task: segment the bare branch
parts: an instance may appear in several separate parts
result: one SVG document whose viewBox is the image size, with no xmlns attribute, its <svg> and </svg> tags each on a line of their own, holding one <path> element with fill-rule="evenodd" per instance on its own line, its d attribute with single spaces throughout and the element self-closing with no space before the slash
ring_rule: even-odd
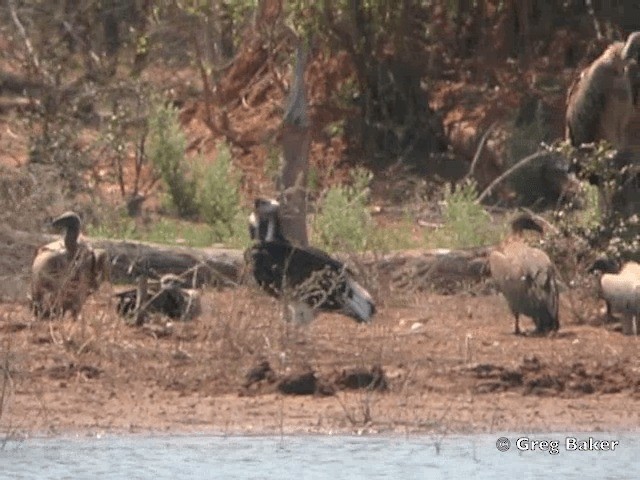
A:
<svg viewBox="0 0 640 480">
<path fill-rule="evenodd" d="M 493 181 L 478 197 L 475 202 L 477 204 L 481 203 L 484 198 L 492 193 L 493 189 L 516 171 L 519 170 L 530 163 L 534 160 L 549 154 L 545 149 L 544 151 L 540 151 L 526 157 L 511 167 Z"/>
<path fill-rule="evenodd" d="M 472 177 L 476 166 L 478 162 L 484 147 L 489 135 L 493 131 L 497 124 L 497 121 L 491 124 L 481 138 L 476 151 L 469 170 L 467 174 L 463 180 Z"/>
<path fill-rule="evenodd" d="M 14 0 L 7 0 L 7 2 L 12 20 L 17 30 L 25 45 L 30 61 L 37 72 L 49 81 L 53 80 L 42 68 L 37 53 L 36 53 L 24 27 L 18 16 L 15 5 Z"/>
</svg>

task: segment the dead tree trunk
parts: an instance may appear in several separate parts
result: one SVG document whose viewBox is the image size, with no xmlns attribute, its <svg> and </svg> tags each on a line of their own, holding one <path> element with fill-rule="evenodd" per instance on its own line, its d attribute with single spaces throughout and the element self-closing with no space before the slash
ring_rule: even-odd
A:
<svg viewBox="0 0 640 480">
<path fill-rule="evenodd" d="M 277 184 L 282 215 L 281 221 L 284 234 L 292 243 L 304 246 L 308 245 L 308 240 L 306 224 L 306 192 L 308 168 L 308 157 L 310 145 L 310 124 L 307 113 L 307 103 L 304 82 L 304 73 L 306 61 L 306 49 L 300 45 L 298 49 L 293 83 L 284 117 L 281 139 L 284 160 L 281 169 Z"/>
</svg>

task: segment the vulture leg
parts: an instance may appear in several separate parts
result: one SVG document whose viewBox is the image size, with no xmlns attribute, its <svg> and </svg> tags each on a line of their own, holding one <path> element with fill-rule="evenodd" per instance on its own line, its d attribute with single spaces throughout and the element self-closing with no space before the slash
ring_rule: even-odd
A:
<svg viewBox="0 0 640 480">
<path fill-rule="evenodd" d="M 289 314 L 290 314 L 289 318 L 294 324 L 303 325 L 309 324 L 314 318 L 314 314 L 313 310 L 310 306 L 303 302 L 291 302 L 288 306 Z"/>
<path fill-rule="evenodd" d="M 136 295 L 136 301 L 134 311 L 134 326 L 141 326 L 144 322 L 146 314 L 147 301 L 148 293 L 148 284 L 146 275 L 142 275 L 137 278 Z"/>
<path fill-rule="evenodd" d="M 514 315 L 515 319 L 515 327 L 514 334 L 517 335 L 521 335 L 521 332 L 519 324 L 519 313 L 515 313 Z"/>
</svg>

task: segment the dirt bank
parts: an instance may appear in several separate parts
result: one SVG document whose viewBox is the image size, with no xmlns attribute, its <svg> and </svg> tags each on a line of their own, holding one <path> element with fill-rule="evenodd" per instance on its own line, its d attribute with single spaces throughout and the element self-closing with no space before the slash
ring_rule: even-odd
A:
<svg viewBox="0 0 640 480">
<path fill-rule="evenodd" d="M 126 325 L 114 313 L 108 286 L 86 305 L 82 321 L 33 322 L 24 306 L 3 304 L 0 320 L 3 360 L 8 380 L 0 426 L 2 435 L 157 431 L 249 433 L 312 432 L 470 432 L 552 430 L 634 430 L 640 425 L 640 360 L 637 340 L 593 323 L 597 315 L 595 302 L 575 293 L 564 293 L 560 333 L 554 338 L 516 337 L 504 299 L 494 295 L 383 295 L 380 312 L 373 324 L 364 327 L 337 315 L 321 315 L 310 327 L 297 329 L 280 320 L 280 304 L 248 287 L 222 291 L 208 291 L 204 297 L 204 315 L 192 323 L 158 323 L 143 329 Z M 308 367 L 325 387 L 322 394 L 299 396 L 278 394 L 276 382 L 262 381 L 245 388 L 246 372 L 262 361 L 268 361 L 277 377 Z M 345 368 L 382 366 L 388 386 L 386 391 L 343 390 L 337 381 Z"/>
</svg>

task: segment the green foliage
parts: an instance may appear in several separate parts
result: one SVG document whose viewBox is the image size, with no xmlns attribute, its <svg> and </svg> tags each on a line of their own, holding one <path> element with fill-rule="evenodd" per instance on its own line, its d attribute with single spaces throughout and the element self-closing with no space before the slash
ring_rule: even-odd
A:
<svg viewBox="0 0 640 480">
<path fill-rule="evenodd" d="M 167 105 L 159 104 L 152 108 L 149 119 L 148 154 L 154 166 L 159 172 L 168 189 L 169 199 L 181 217 L 191 217 L 198 211 L 196 197 L 197 182 L 189 170 L 184 157 L 186 145 L 186 138 L 180 127 L 177 110 Z"/>
<path fill-rule="evenodd" d="M 313 236 L 312 243 L 330 251 L 350 252 L 368 250 L 384 252 L 417 247 L 416 241 L 412 238 L 413 217 L 407 213 L 400 222 L 389 228 L 379 228 L 371 216 L 369 210 L 370 185 L 373 175 L 370 171 L 364 168 L 358 167 L 351 172 L 351 184 L 334 186 L 328 189 L 318 203 L 318 213 L 315 217 L 313 224 Z"/>
<path fill-rule="evenodd" d="M 333 100 L 340 106 L 347 108 L 352 108 L 354 104 L 354 99 L 359 92 L 359 88 L 355 78 L 350 77 L 343 80 L 339 85 L 337 89 L 333 94 Z M 336 123 L 343 123 L 339 126 L 341 134 L 344 130 L 344 120 L 341 122 L 333 122 Z"/>
<path fill-rule="evenodd" d="M 471 180 L 455 186 L 448 184 L 445 188 L 443 202 L 443 213 L 444 227 L 435 236 L 440 246 L 452 248 L 467 248 L 497 243 L 501 233 L 491 226 L 491 221 L 490 217 L 481 204 L 475 203 L 478 195 L 475 181 Z"/>
<path fill-rule="evenodd" d="M 344 119 L 336 121 L 327 124 L 323 130 L 324 133 L 331 137 L 338 137 L 344 135 L 345 121 Z"/>
<path fill-rule="evenodd" d="M 188 169 L 184 156 L 186 141 L 178 122 L 177 111 L 173 108 L 161 105 L 154 108 L 149 119 L 149 155 L 154 165 L 160 173 L 167 187 L 171 203 L 181 217 L 200 217 L 211 227 L 209 242 L 238 242 L 241 237 L 240 232 L 246 232 L 246 225 L 239 226 L 246 222 L 246 213 L 240 208 L 240 174 L 233 169 L 230 149 L 224 144 L 218 144 L 218 153 L 215 161 L 207 165 L 202 159 L 196 160 L 192 169 Z"/>
<path fill-rule="evenodd" d="M 217 241 L 223 241 L 237 234 L 237 219 L 242 213 L 240 205 L 240 174 L 234 170 L 231 159 L 231 153 L 227 145 L 220 143 L 217 149 L 217 156 L 215 162 L 205 166 L 200 162 L 198 172 L 197 193 L 196 197 L 201 217 L 211 226 L 213 239 Z M 246 224 L 241 230 L 246 232 Z"/>
<path fill-rule="evenodd" d="M 208 225 L 182 220 L 163 217 L 147 226 L 141 227 L 136 224 L 135 220 L 127 216 L 122 212 L 115 211 L 110 215 L 106 215 L 98 225 L 89 225 L 87 229 L 89 236 L 122 240 L 143 241 L 172 245 L 184 245 L 192 247 L 205 247 L 211 245 L 211 233 Z"/>
<path fill-rule="evenodd" d="M 317 167 L 310 165 L 308 170 L 307 179 L 307 190 L 309 195 L 313 196 L 319 191 L 321 182 L 320 173 Z"/>
<path fill-rule="evenodd" d="M 362 168 L 356 168 L 351 173 L 352 185 L 340 185 L 329 188 L 319 203 L 319 212 L 315 218 L 314 225 L 315 243 L 330 250 L 355 251 L 363 250 L 369 247 L 374 228 L 372 220 L 367 208 L 370 193 L 369 184 L 373 176 L 369 170 Z"/>
<path fill-rule="evenodd" d="M 575 211 L 573 215 L 570 215 L 572 224 L 579 229 L 586 230 L 593 230 L 598 229 L 601 223 L 602 215 L 602 209 L 600 203 L 600 195 L 596 186 L 583 182 L 581 187 L 583 198 L 583 205 L 581 209 Z"/>
<path fill-rule="evenodd" d="M 384 253 L 395 250 L 403 250 L 415 248 L 420 246 L 416 239 L 414 239 L 412 231 L 415 225 L 415 218 L 406 211 L 405 212 L 402 219 L 397 223 L 392 226 L 384 228 L 374 228 L 370 242 L 372 250 Z"/>
<path fill-rule="evenodd" d="M 607 142 L 601 141 L 590 148 L 584 147 L 576 149 L 564 141 L 553 148 L 556 152 L 563 155 L 573 164 L 577 166 L 577 176 L 580 180 L 580 190 L 573 201 L 565 205 L 561 205 L 554 213 L 559 229 L 563 236 L 571 238 L 574 255 L 588 259 L 595 254 L 603 253 L 616 258 L 627 260 L 640 260 L 638 252 L 640 248 L 640 222 L 637 214 L 638 190 L 634 183 L 638 173 L 638 167 L 628 163 L 628 159 L 623 155 L 619 155 Z M 590 181 L 596 181 L 599 186 L 591 185 Z"/>
<path fill-rule="evenodd" d="M 109 213 L 103 216 L 98 224 L 90 224 L 87 228 L 88 236 L 121 240 L 140 241 L 171 245 L 182 245 L 197 248 L 210 247 L 215 241 L 209 224 L 167 217 L 160 217 L 147 225 L 142 226 L 136 223 L 135 219 L 128 217 L 124 211 L 120 210 Z M 240 212 L 231 221 L 230 233 L 220 243 L 229 248 L 245 249 L 250 243 L 246 233 L 247 227 L 247 212 Z"/>
<path fill-rule="evenodd" d="M 265 177 L 270 179 L 275 182 L 279 173 L 280 165 L 280 149 L 278 144 L 278 146 L 271 144 L 268 148 L 267 157 L 263 166 Z"/>
</svg>

